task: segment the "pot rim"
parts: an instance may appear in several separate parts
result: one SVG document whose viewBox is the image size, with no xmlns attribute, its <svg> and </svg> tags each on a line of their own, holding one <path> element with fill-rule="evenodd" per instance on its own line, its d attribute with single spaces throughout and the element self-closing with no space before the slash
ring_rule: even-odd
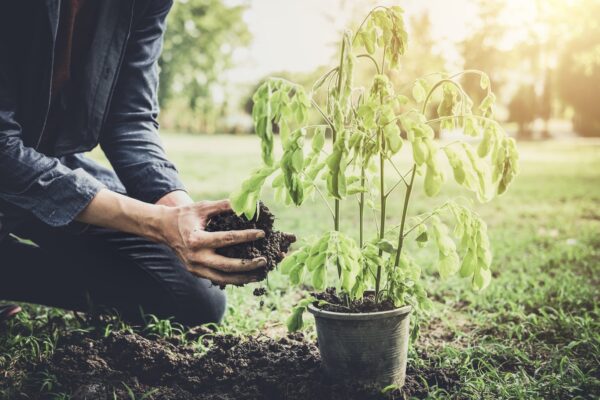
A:
<svg viewBox="0 0 600 400">
<path fill-rule="evenodd" d="M 371 320 L 394 317 L 394 316 L 407 315 L 412 312 L 412 305 L 407 305 L 390 310 L 373 312 L 363 313 L 348 313 L 327 311 L 319 309 L 312 304 L 308 304 L 308 311 L 316 317 L 322 317 L 327 319 L 350 320 Z"/>
</svg>

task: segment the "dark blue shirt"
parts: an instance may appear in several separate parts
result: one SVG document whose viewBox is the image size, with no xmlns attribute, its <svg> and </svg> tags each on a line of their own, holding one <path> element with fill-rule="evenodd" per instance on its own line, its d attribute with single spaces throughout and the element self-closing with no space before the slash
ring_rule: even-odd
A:
<svg viewBox="0 0 600 400">
<path fill-rule="evenodd" d="M 169 192 L 183 189 L 174 165 L 168 161 L 158 136 L 158 106 L 157 99 L 158 77 L 157 61 L 161 51 L 166 17 L 173 0 L 102 0 L 98 10 L 98 19 L 90 50 L 84 65 L 80 82 L 61 91 L 59 100 L 64 116 L 50 146 L 40 148 L 50 105 L 54 47 L 60 15 L 60 0 L 11 0 L 0 3 L 0 239 L 29 214 L 52 226 L 67 226 L 82 211 L 101 188 L 106 187 L 152 204 Z M 99 143 L 117 175 L 83 157 L 83 153 L 95 148 Z"/>
</svg>

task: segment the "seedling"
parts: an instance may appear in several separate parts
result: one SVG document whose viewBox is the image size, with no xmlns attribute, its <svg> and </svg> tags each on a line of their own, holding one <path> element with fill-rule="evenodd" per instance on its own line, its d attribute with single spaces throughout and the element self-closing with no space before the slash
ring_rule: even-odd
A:
<svg viewBox="0 0 600 400">
<path fill-rule="evenodd" d="M 280 78 L 268 79 L 254 94 L 253 118 L 257 135 L 261 139 L 262 163 L 232 196 L 234 210 L 250 219 L 255 215 L 263 186 L 271 175 L 276 198 L 288 204 L 300 206 L 308 198 L 318 195 L 331 212 L 333 229 L 301 247 L 282 262 L 281 271 L 289 276 L 291 284 L 299 284 L 307 273 L 315 289 L 321 291 L 333 284 L 348 306 L 365 295 L 365 291 L 374 291 L 375 303 L 390 301 L 397 307 L 409 304 L 416 308 L 427 304 L 427 294 L 420 281 L 421 270 L 406 249 L 406 240 L 415 240 L 421 247 L 432 241 L 439 251 L 438 268 L 441 279 L 457 274 L 471 280 L 474 289 L 481 290 L 490 283 L 492 255 L 485 222 L 467 206 L 455 201 L 448 201 L 424 214 L 409 216 L 411 196 L 417 179 L 423 178 L 426 196 L 438 196 L 446 179 L 444 163 L 449 162 L 456 183 L 475 195 L 481 203 L 505 192 L 518 171 L 518 155 L 514 140 L 508 137 L 494 117 L 495 98 L 488 75 L 479 70 L 468 70 L 452 75 L 442 73 L 430 74 L 404 86 L 394 87 L 389 73 L 398 68 L 407 45 L 407 37 L 401 7 L 377 7 L 370 12 L 354 34 L 348 30 L 343 35 L 339 63 L 316 81 L 309 92 L 299 85 Z M 340 205 L 342 201 L 357 201 L 355 211 L 358 215 L 358 241 L 340 229 Z M 390 228 L 386 224 L 388 198 L 398 188 L 405 189 L 401 215 L 395 216 L 399 224 Z M 476 107 L 459 82 L 463 75 L 479 76 L 481 90 L 485 93 L 481 103 Z M 368 89 L 354 85 L 353 77 L 354 65 L 359 61 L 371 63 L 374 72 Z M 309 297 L 298 304 L 288 322 L 290 330 L 301 328 L 303 310 L 316 299 Z M 435 139 L 435 131 L 460 129 L 469 140 L 457 140 L 443 144 Z M 397 166 L 397 155 L 407 143 L 412 151 L 403 153 L 411 158 L 409 170 L 401 171 Z M 273 126 L 278 127 L 284 154 L 279 158 L 275 158 Z M 309 109 L 317 110 L 322 117 L 323 124 L 307 125 Z M 365 236 L 367 222 L 376 224 L 378 235 L 372 239 Z M 328 270 L 336 270 L 337 281 L 328 281 Z M 379 216 L 372 221 L 366 218 L 370 208 Z M 325 92 L 324 101 L 319 102 L 316 93 Z M 389 185 L 388 175 L 396 176 L 396 182 Z M 476 147 L 470 143 L 474 138 L 481 139 Z M 429 112 L 429 106 L 437 104 L 436 112 Z"/>
</svg>

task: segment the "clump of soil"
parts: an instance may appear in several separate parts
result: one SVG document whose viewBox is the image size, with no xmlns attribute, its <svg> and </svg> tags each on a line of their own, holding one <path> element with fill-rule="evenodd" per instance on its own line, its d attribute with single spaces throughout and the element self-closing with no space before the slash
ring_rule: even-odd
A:
<svg viewBox="0 0 600 400">
<path fill-rule="evenodd" d="M 291 400 L 300 399 L 363 400 L 384 398 L 379 388 L 359 386 L 351 382 L 337 383 L 328 381 L 320 367 L 320 356 L 314 343 L 308 341 L 300 334 L 289 335 L 285 338 L 273 339 L 265 336 L 251 337 L 239 337 L 227 335 L 214 336 L 211 340 L 202 339 L 204 345 L 210 347 L 206 353 L 198 353 L 190 344 L 178 344 L 156 338 L 146 338 L 134 333 L 114 332 L 105 337 L 101 334 L 80 331 L 71 333 L 59 339 L 54 355 L 48 361 L 32 367 L 30 376 L 54 376 L 52 391 L 72 394 L 71 399 L 86 399 L 129 398 L 127 386 L 138 396 L 151 392 L 153 400 L 172 399 L 184 400 L 201 398 L 207 400 L 286 399 Z M 403 389 L 388 394 L 389 398 L 403 398 L 426 395 L 430 386 L 436 385 L 451 391 L 459 382 L 455 372 L 435 369 L 415 371 L 409 362 L 406 384 Z M 40 398 L 39 383 L 22 388 L 27 398 Z"/>
<path fill-rule="evenodd" d="M 347 302 L 345 299 L 338 295 L 334 287 L 330 287 L 325 290 L 325 292 L 311 294 L 315 297 L 328 303 L 318 306 L 319 308 L 326 311 L 348 313 L 365 313 L 392 310 L 396 308 L 393 302 L 388 299 L 378 302 L 376 302 L 374 293 L 366 292 L 362 299 L 352 300 Z"/>
<path fill-rule="evenodd" d="M 265 237 L 261 239 L 251 242 L 229 246 L 217 250 L 217 253 L 226 257 L 245 259 L 253 259 L 257 257 L 265 257 L 267 261 L 266 267 L 262 269 L 249 272 L 260 280 L 264 280 L 269 272 L 273 270 L 282 261 L 290 246 L 295 240 L 294 235 L 289 234 L 277 231 L 273 229 L 275 218 L 269 209 L 260 201 L 258 214 L 252 220 L 248 220 L 245 216 L 238 216 L 232 212 L 223 213 L 219 215 L 212 217 L 207 224 L 206 230 L 210 232 L 221 231 L 255 229 L 259 229 L 265 231 Z"/>
<path fill-rule="evenodd" d="M 261 296 L 263 296 L 267 293 L 266 288 L 262 287 L 258 288 L 255 288 L 253 291 L 253 295 L 258 297 Z"/>
</svg>

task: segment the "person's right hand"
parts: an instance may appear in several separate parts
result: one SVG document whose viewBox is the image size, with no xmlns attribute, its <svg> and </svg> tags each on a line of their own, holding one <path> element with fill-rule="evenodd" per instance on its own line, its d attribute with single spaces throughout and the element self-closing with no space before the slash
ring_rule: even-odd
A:
<svg viewBox="0 0 600 400">
<path fill-rule="evenodd" d="M 215 284 L 224 285 L 228 284 L 241 285 L 252 282 L 256 282 L 258 274 L 253 274 L 252 271 L 266 266 L 266 259 L 262 257 L 249 260 L 228 258 L 218 254 L 214 251 L 219 248 L 252 241 L 263 238 L 265 234 L 262 230 L 250 230 L 215 232 L 207 232 L 205 228 L 211 216 L 230 211 L 231 207 L 229 200 L 205 201 L 177 207 L 164 207 L 159 223 L 161 240 L 174 250 L 190 272 L 197 276 L 211 280 Z"/>
</svg>

